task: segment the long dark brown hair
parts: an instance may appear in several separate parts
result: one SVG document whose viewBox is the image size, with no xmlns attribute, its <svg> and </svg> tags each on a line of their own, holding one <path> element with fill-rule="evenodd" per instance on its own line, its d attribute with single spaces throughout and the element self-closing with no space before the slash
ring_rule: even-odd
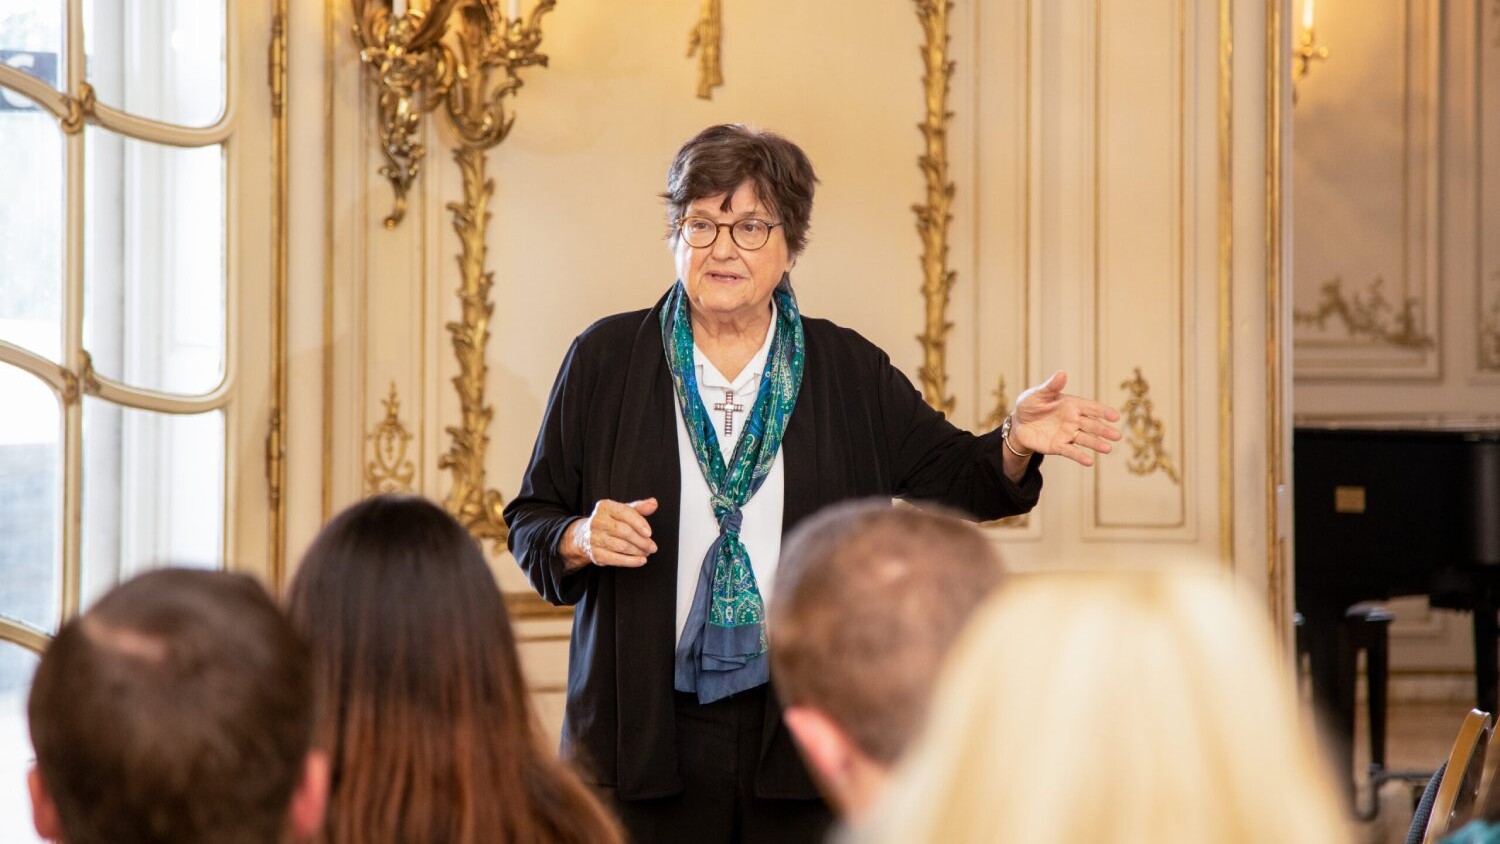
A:
<svg viewBox="0 0 1500 844">
<path fill-rule="evenodd" d="M 331 844 L 489 844 L 493 842 L 619 842 L 618 826 L 576 776 L 544 748 L 523 682 L 515 640 L 504 602 L 479 546 L 452 517 L 433 503 L 415 497 L 379 496 L 350 507 L 325 526 L 303 559 L 289 592 L 292 623 L 310 640 L 316 656 L 324 709 L 319 738 L 331 757 L 332 775 L 328 825 L 323 839 Z"/>
</svg>

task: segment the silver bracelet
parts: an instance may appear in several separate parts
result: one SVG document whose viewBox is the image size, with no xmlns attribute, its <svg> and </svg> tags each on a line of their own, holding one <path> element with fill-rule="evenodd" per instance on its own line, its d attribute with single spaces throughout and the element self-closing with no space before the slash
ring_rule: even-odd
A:
<svg viewBox="0 0 1500 844">
<path fill-rule="evenodd" d="M 1034 454 L 1034 451 L 1021 452 L 1009 443 L 1009 438 L 1012 426 L 1012 416 L 1008 414 L 1003 423 L 1001 429 L 1001 436 L 1004 447 L 1014 455 L 1020 458 L 1028 458 Z"/>
</svg>

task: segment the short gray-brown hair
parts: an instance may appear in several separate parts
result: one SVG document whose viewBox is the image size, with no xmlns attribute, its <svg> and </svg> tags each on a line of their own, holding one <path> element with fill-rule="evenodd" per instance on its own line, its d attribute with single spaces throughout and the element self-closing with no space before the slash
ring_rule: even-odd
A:
<svg viewBox="0 0 1500 844">
<path fill-rule="evenodd" d="M 783 705 L 815 707 L 837 723 L 868 757 L 883 764 L 893 763 L 920 728 L 943 658 L 973 612 L 1001 582 L 1004 570 L 993 546 L 976 527 L 947 512 L 892 505 L 883 498 L 832 506 L 799 525 L 786 542 L 777 569 L 768 629 L 774 677 Z"/>
<path fill-rule="evenodd" d="M 680 222 L 692 201 L 721 194 L 730 195 L 744 182 L 751 181 L 759 200 L 778 216 L 791 257 L 799 255 L 806 244 L 814 193 L 817 179 L 809 159 L 800 147 L 778 134 L 750 128 L 740 124 L 720 124 L 703 130 L 679 149 L 668 171 L 666 191 L 661 195 L 668 205 L 667 236 L 670 241 L 677 236 Z"/>
<path fill-rule="evenodd" d="M 86 613 L 65 623 L 39 663 L 29 696 L 30 729 L 41 779 L 57 807 L 64 840 L 77 844 L 166 841 L 242 844 L 277 840 L 312 742 L 316 718 L 312 652 L 260 584 L 247 575 L 166 568 L 145 573 L 111 590 Z"/>
</svg>

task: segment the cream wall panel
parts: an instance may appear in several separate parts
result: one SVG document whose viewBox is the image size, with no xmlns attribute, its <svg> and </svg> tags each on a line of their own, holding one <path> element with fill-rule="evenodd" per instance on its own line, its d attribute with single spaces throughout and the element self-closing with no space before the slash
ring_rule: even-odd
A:
<svg viewBox="0 0 1500 844">
<path fill-rule="evenodd" d="M 1350 321 L 1330 314 L 1320 326 L 1299 316 L 1295 337 L 1297 377 L 1363 378 L 1439 376 L 1439 349 L 1431 340 L 1440 336 L 1439 263 L 1439 114 L 1448 95 L 1437 65 L 1441 51 L 1440 10 L 1461 5 L 1428 0 L 1405 0 L 1371 7 L 1328 4 L 1318 9 L 1316 24 L 1320 42 L 1338 45 L 1331 59 L 1317 63 L 1298 89 L 1294 162 L 1296 237 L 1294 252 L 1294 298 L 1297 314 L 1310 317 L 1334 301 L 1330 283 L 1341 282 L 1338 296 L 1350 305 L 1380 297 L 1388 307 L 1373 314 L 1381 330 L 1399 335 L 1398 317 L 1409 306 L 1414 321 L 1407 344 L 1351 331 Z"/>
<path fill-rule="evenodd" d="M 1190 160 L 1184 137 L 1187 115 L 1185 64 L 1189 45 L 1181 0 L 1159 0 L 1124 8 L 1106 2 L 1099 5 L 1096 23 L 1095 110 L 1093 173 L 1096 192 L 1094 222 L 1094 385 L 1090 393 L 1123 407 L 1127 398 L 1123 385 L 1138 367 L 1151 388 L 1152 416 L 1162 426 L 1159 454 L 1149 455 L 1144 465 L 1166 467 L 1143 475 L 1129 469 L 1130 443 L 1098 467 L 1091 490 L 1090 537 L 1122 537 L 1143 529 L 1191 538 L 1195 532 L 1188 509 L 1189 484 L 1182 483 L 1182 445 L 1188 435 L 1184 406 L 1187 388 L 1183 350 L 1186 313 L 1185 248 L 1195 234 L 1185 207 Z"/>
<path fill-rule="evenodd" d="M 1495 132 L 1500 116 L 1497 23 L 1479 3 L 1448 3 L 1436 7 L 1434 23 L 1441 26 L 1441 66 L 1430 74 L 1442 82 L 1431 94 L 1443 119 L 1423 168 L 1434 175 L 1433 193 L 1442 200 L 1435 217 L 1443 221 L 1428 250 L 1436 286 L 1428 295 L 1435 304 L 1432 355 L 1440 364 L 1432 376 L 1371 383 L 1372 378 L 1389 374 L 1390 354 L 1366 344 L 1358 357 L 1347 358 L 1352 365 L 1335 376 L 1322 369 L 1322 349 L 1297 350 L 1296 412 L 1307 417 L 1407 413 L 1493 414 L 1500 405 L 1500 382 L 1479 366 L 1485 300 L 1493 291 L 1497 239 L 1488 235 L 1496 208 L 1492 190 L 1500 164 Z M 1344 237 L 1335 226 L 1344 225 L 1324 212 L 1317 172 L 1333 132 L 1345 149 L 1354 145 L 1348 133 L 1397 135 L 1413 131 L 1410 127 L 1371 129 L 1344 125 L 1361 112 L 1344 113 L 1366 97 L 1363 89 L 1350 87 L 1363 77 L 1337 76 L 1339 55 L 1315 67 L 1306 82 L 1296 111 L 1298 194 L 1295 222 L 1298 256 L 1295 268 L 1299 294 L 1316 287 L 1334 261 L 1360 261 L 1389 247 L 1389 239 L 1368 232 Z M 1382 213 L 1382 206 L 1358 194 L 1343 212 L 1369 205 L 1372 216 Z M 1337 7 L 1327 9 L 1333 31 L 1340 31 Z M 1322 41 L 1324 11 L 1320 6 L 1318 27 Z M 1416 111 L 1410 123 L 1425 121 L 1424 112 Z M 1376 115 L 1372 120 L 1389 121 L 1390 115 Z M 1351 49 L 1351 63 L 1362 56 Z M 1424 4 L 1413 0 L 1414 11 Z"/>
<path fill-rule="evenodd" d="M 332 173 L 326 153 L 332 149 L 325 118 L 327 65 L 325 21 L 326 8 L 320 4 L 288 4 L 289 66 L 292 77 L 289 87 L 289 140 L 296 177 L 289 181 L 289 205 L 295 210 L 289 222 L 288 395 L 288 424 L 286 430 L 286 540 L 288 572 L 296 565 L 298 557 L 322 524 L 323 472 L 324 346 L 323 321 L 325 310 L 322 292 L 332 252 L 325 225 L 325 178 Z"/>
<path fill-rule="evenodd" d="M 1220 476 L 1219 397 L 1218 351 L 1219 201 L 1218 6 L 1162 0 L 1125 9 L 1094 2 L 1048 3 L 1038 9 L 1036 84 L 1037 153 L 1029 176 L 1038 187 L 1022 248 L 1033 251 L 1035 323 L 1037 365 L 1028 381 L 1039 381 L 1058 368 L 1069 371 L 1070 389 L 1122 407 L 1130 396 L 1124 385 L 1140 366 L 1162 435 L 1161 451 L 1179 480 L 1161 469 L 1142 475 L 1129 470 L 1133 451 L 1125 442 L 1090 472 L 1059 460 L 1049 462 L 1044 503 L 1032 517 L 1033 541 L 1009 544 L 1006 557 L 1021 568 L 1102 564 L 1147 565 L 1173 561 L 1198 563 L 1222 557 L 1224 521 L 1213 502 Z M 981 81 L 1008 92 L 1006 76 Z"/>
<path fill-rule="evenodd" d="M 1037 59 L 1041 0 L 1018 0 L 977 9 L 973 39 L 956 39 L 955 60 L 973 73 L 958 75 L 969 88 L 958 102 L 955 126 L 973 126 L 973 133 L 955 132 L 973 151 L 960 147 L 959 164 L 967 168 L 972 159 L 972 177 L 959 182 L 955 245 L 960 254 L 972 255 L 972 267 L 959 266 L 959 289 L 955 298 L 956 336 L 970 341 L 956 345 L 955 365 L 967 364 L 965 349 L 972 348 L 972 374 L 958 380 L 956 420 L 976 431 L 991 430 L 1013 406 L 1019 393 L 1042 378 L 1035 365 L 1039 355 L 1040 250 L 1036 248 L 1040 228 L 1036 223 L 1043 199 L 1037 185 L 1040 175 L 1040 132 Z M 1002 542 L 1039 539 L 1046 512 L 1038 511 L 995 530 Z"/>
</svg>

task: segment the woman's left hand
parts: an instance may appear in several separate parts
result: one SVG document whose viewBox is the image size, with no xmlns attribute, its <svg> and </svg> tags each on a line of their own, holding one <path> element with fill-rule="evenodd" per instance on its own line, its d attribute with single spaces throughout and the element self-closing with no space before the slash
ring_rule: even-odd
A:
<svg viewBox="0 0 1500 844">
<path fill-rule="evenodd" d="M 1093 452 L 1105 454 L 1112 452 L 1112 442 L 1122 440 L 1121 432 L 1110 424 L 1121 419 L 1117 410 L 1099 402 L 1063 393 L 1067 377 L 1065 372 L 1059 371 L 1041 385 L 1028 389 L 1018 397 L 1009 435 L 1010 442 L 1019 449 L 1066 457 L 1084 466 L 1092 466 L 1094 462 Z"/>
</svg>

